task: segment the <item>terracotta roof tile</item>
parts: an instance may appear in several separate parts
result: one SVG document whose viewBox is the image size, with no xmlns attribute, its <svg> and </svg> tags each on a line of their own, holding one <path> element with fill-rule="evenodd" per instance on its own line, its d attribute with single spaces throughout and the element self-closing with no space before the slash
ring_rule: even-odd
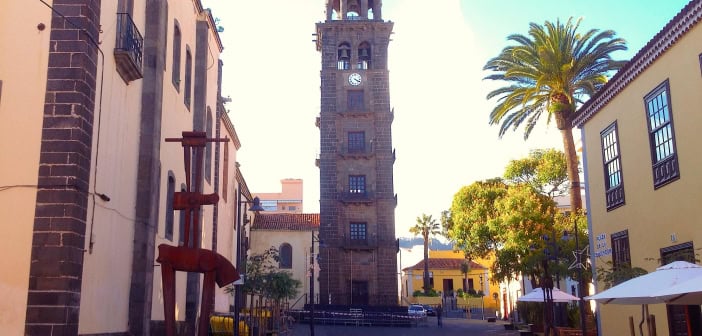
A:
<svg viewBox="0 0 702 336">
<path fill-rule="evenodd" d="M 460 265 L 464 262 L 465 259 L 451 258 L 429 258 L 429 269 L 433 269 L 437 270 L 442 269 L 446 269 L 453 270 L 460 269 Z M 422 260 L 413 266 L 407 267 L 403 269 L 403 271 L 416 269 L 419 270 L 423 270 L 424 266 L 424 260 Z M 475 262 L 471 261 L 470 264 L 472 270 L 479 269 L 486 269 L 484 266 Z"/>
<path fill-rule="evenodd" d="M 318 230 L 320 225 L 320 218 L 318 213 L 310 214 L 289 213 L 271 214 L 260 213 L 255 216 L 252 230 L 278 230 L 301 231 L 305 231 Z"/>
</svg>

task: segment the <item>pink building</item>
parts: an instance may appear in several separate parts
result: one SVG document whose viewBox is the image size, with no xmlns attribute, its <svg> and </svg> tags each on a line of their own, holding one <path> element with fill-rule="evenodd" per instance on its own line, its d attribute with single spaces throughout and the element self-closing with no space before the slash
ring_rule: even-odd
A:
<svg viewBox="0 0 702 336">
<path fill-rule="evenodd" d="M 261 199 L 261 204 L 264 208 L 266 212 L 275 213 L 303 213 L 303 179 L 296 179 L 288 178 L 281 180 L 282 192 L 272 193 L 254 193 Z"/>
</svg>

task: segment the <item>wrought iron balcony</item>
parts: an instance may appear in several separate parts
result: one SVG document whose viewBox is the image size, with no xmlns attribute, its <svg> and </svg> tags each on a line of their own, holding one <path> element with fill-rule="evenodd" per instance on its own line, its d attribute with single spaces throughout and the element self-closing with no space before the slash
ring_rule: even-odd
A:
<svg viewBox="0 0 702 336">
<path fill-rule="evenodd" d="M 143 38 L 131 17 L 128 13 L 117 13 L 117 30 L 116 43 L 114 51 L 116 65 L 117 71 L 125 82 L 129 82 L 138 79 L 143 78 L 142 70 L 143 48 Z"/>
<path fill-rule="evenodd" d="M 374 155 L 375 153 L 372 142 L 367 142 L 360 146 L 350 146 L 346 143 L 340 145 L 339 152 L 338 154 L 343 157 L 362 158 L 368 158 Z"/>
<path fill-rule="evenodd" d="M 347 187 L 339 192 L 339 200 L 345 203 L 372 203 L 375 199 L 375 195 L 374 191 L 368 189 L 360 190 L 352 190 Z"/>
</svg>

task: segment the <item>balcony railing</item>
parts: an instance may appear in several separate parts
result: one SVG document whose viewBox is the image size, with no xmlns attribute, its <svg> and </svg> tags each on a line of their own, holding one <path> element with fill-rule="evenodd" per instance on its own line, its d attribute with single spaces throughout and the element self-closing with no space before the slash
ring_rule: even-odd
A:
<svg viewBox="0 0 702 336">
<path fill-rule="evenodd" d="M 117 13 L 117 30 L 116 43 L 114 51 L 117 71 L 126 83 L 138 79 L 143 78 L 142 71 L 143 47 L 143 38 L 131 17 L 128 13 Z"/>
<path fill-rule="evenodd" d="M 351 190 L 347 187 L 339 192 L 339 198 L 342 202 L 349 203 L 370 203 L 374 201 L 375 195 L 374 191 L 368 189 L 362 190 Z"/>
<path fill-rule="evenodd" d="M 369 157 L 373 155 L 374 151 L 372 142 L 367 142 L 362 145 L 364 146 L 357 147 L 359 146 L 353 146 L 349 147 L 346 143 L 342 144 L 339 149 L 339 155 L 346 157 Z"/>
<path fill-rule="evenodd" d="M 343 248 L 350 250 L 372 250 L 378 248 L 378 239 L 374 236 L 366 236 L 365 239 L 353 239 L 348 236 L 344 236 Z"/>
<path fill-rule="evenodd" d="M 656 189 L 669 183 L 679 178 L 679 170 L 677 156 L 675 153 L 667 158 L 662 160 L 658 162 L 653 165 L 654 184 L 654 188 Z"/>
<path fill-rule="evenodd" d="M 625 201 L 624 193 L 624 189 L 622 184 L 617 186 L 606 191 L 606 208 L 608 211 L 616 208 L 620 206 L 624 205 Z"/>
</svg>

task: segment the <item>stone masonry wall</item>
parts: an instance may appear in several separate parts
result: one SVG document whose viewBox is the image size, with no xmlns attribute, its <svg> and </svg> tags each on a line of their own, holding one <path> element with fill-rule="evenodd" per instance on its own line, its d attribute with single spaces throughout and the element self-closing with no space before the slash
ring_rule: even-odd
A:
<svg viewBox="0 0 702 336">
<path fill-rule="evenodd" d="M 67 18 L 52 14 L 48 64 L 47 86 L 45 100 L 36 207 L 29 279 L 28 303 L 25 324 L 25 335 L 77 335 L 83 264 L 90 171 L 95 90 L 98 54 L 97 42 L 99 33 L 100 0 L 53 0 L 53 8 Z"/>
</svg>

